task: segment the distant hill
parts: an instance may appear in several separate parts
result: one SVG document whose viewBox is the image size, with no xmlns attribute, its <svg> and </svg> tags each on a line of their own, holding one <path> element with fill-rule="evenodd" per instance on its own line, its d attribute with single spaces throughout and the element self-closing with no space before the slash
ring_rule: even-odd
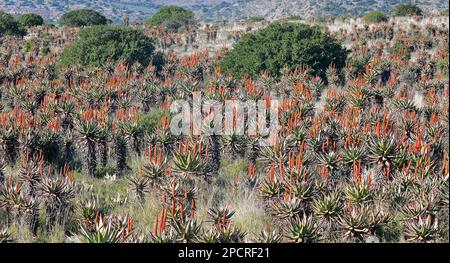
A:
<svg viewBox="0 0 450 263">
<path fill-rule="evenodd" d="M 315 16 L 338 15 L 359 15 L 371 10 L 378 10 L 387 11 L 397 4 L 414 2 L 426 10 L 436 10 L 448 7 L 448 0 L 146 0 L 51 0 L 1 0 L 0 9 L 15 14 L 33 12 L 40 14 L 46 19 L 55 21 L 66 11 L 81 8 L 91 8 L 99 11 L 118 24 L 126 12 L 132 21 L 138 18 L 142 21 L 150 16 L 163 5 L 173 4 L 192 9 L 202 21 L 238 21 L 254 16 L 262 16 L 269 20 L 294 15 L 304 18 L 309 18 Z"/>
</svg>

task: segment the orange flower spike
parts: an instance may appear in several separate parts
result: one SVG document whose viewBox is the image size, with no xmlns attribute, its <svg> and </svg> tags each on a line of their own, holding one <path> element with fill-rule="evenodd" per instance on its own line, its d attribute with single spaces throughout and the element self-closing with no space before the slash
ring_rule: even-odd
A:
<svg viewBox="0 0 450 263">
<path fill-rule="evenodd" d="M 162 148 L 159 148 L 159 151 L 158 164 L 161 164 L 162 162 L 163 157 Z"/>
<path fill-rule="evenodd" d="M 180 203 L 180 216 L 183 222 L 184 220 L 184 208 L 183 203 L 180 202 L 179 205 Z"/>
<path fill-rule="evenodd" d="M 222 217 L 222 225 L 225 226 L 227 225 L 226 214 L 224 213 Z"/>
<path fill-rule="evenodd" d="M 152 159 L 152 145 L 149 145 L 148 148 L 148 160 L 151 161 Z"/>
<path fill-rule="evenodd" d="M 329 137 L 327 137 L 326 142 L 326 148 L 328 152 L 329 150 L 330 142 Z"/>
<path fill-rule="evenodd" d="M 269 170 L 269 181 L 273 181 L 274 179 L 275 172 L 275 168 L 273 164 L 272 164 Z"/>
<path fill-rule="evenodd" d="M 99 211 L 97 211 L 96 214 L 94 221 L 96 225 L 98 223 L 99 215 Z"/>
<path fill-rule="evenodd" d="M 134 224 L 133 218 L 129 218 L 128 229 L 129 234 L 133 229 L 134 227 L 133 226 L 133 222 Z"/>
<path fill-rule="evenodd" d="M 175 214 L 175 202 L 174 198 L 172 198 L 171 207 L 171 212 L 172 218 Z"/>
<path fill-rule="evenodd" d="M 153 155 L 154 161 L 156 161 L 157 155 L 157 146 L 154 147 L 154 151 Z"/>
<path fill-rule="evenodd" d="M 12 186 L 12 176 L 9 176 L 8 179 L 9 186 Z"/>
<path fill-rule="evenodd" d="M 193 218 L 195 217 L 196 204 L 195 206 L 195 200 L 192 200 L 190 214 L 191 212 L 190 217 Z"/>
<path fill-rule="evenodd" d="M 195 157 L 197 150 L 197 145 L 195 142 L 192 150 L 192 153 Z"/>
<path fill-rule="evenodd" d="M 162 232 L 162 231 L 165 227 L 165 223 L 164 219 L 165 215 L 165 208 L 163 207 L 161 211 L 161 213 L 159 223 L 159 230 L 161 234 Z"/>
<path fill-rule="evenodd" d="M 294 160 L 295 162 L 294 156 L 294 152 L 290 152 L 289 155 L 289 163 L 288 167 L 291 168 L 294 166 Z"/>
<path fill-rule="evenodd" d="M 15 192 L 18 193 L 20 192 L 21 183 L 19 181 L 15 186 Z"/>
<path fill-rule="evenodd" d="M 408 165 L 406 167 L 405 171 L 405 175 L 410 171 L 410 167 L 411 167 L 412 160 L 409 160 Z"/>
<path fill-rule="evenodd" d="M 189 152 L 189 146 L 188 139 L 186 138 L 184 146 L 184 150 L 186 154 L 187 153 Z"/>
<path fill-rule="evenodd" d="M 360 182 L 361 184 L 361 165 L 360 161 L 357 163 L 355 163 L 356 167 L 355 167 L 356 169 L 355 174 L 356 172 L 356 177 L 358 185 Z"/>
<path fill-rule="evenodd" d="M 347 135 L 346 141 L 345 141 L 344 145 L 344 149 L 348 150 L 347 149 L 351 144 L 351 140 L 350 131 Z"/>
<path fill-rule="evenodd" d="M 366 183 L 368 183 L 368 187 L 370 188 L 372 184 L 372 177 L 371 173 L 368 173 L 367 178 L 368 182 Z"/>
<path fill-rule="evenodd" d="M 269 109 L 271 104 L 271 100 L 270 96 L 267 96 L 265 99 L 266 109 Z"/>
<path fill-rule="evenodd" d="M 380 123 L 378 119 L 376 123 L 375 131 L 378 137 L 379 135 L 380 137 L 381 132 L 380 125 Z"/>
<path fill-rule="evenodd" d="M 328 180 L 327 170 L 325 166 L 324 165 L 322 175 L 326 183 Z"/>
<path fill-rule="evenodd" d="M 449 172 L 449 164 L 448 157 L 444 157 L 443 160 L 443 175 L 447 175 Z"/>
<path fill-rule="evenodd" d="M 282 159 L 280 159 L 279 162 L 279 169 L 280 177 L 283 178 L 284 178 L 284 165 L 283 167 Z"/>
<path fill-rule="evenodd" d="M 155 219 L 153 231 L 153 235 L 156 237 L 158 233 L 158 214 L 155 214 Z"/>
<path fill-rule="evenodd" d="M 160 230 L 163 231 L 165 229 L 167 220 L 167 211 L 168 211 L 166 207 L 163 207 L 164 212 L 163 223 L 163 228 Z"/>
<path fill-rule="evenodd" d="M 291 185 L 291 187 L 292 189 L 293 181 L 293 177 L 294 175 L 293 171 L 291 171 L 289 181 Z M 291 191 L 293 189 L 289 190 Z"/>
<path fill-rule="evenodd" d="M 178 144 L 178 148 L 177 153 L 180 154 L 181 154 L 181 150 L 182 144 L 181 146 L 181 141 L 179 141 Z"/>
<path fill-rule="evenodd" d="M 302 156 L 301 152 L 297 155 L 296 166 L 296 171 L 300 171 L 301 161 L 301 156 Z"/>
<path fill-rule="evenodd" d="M 173 180 L 172 183 L 172 188 L 171 186 L 172 190 L 171 188 L 172 198 L 176 197 L 175 196 L 175 180 Z"/>
</svg>

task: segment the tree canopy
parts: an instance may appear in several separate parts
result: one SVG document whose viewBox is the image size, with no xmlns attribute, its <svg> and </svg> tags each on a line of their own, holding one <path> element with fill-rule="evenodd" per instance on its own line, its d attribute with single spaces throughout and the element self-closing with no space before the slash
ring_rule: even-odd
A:
<svg viewBox="0 0 450 263">
<path fill-rule="evenodd" d="M 364 16 L 364 20 L 368 23 L 373 23 L 386 22 L 388 19 L 384 12 L 378 11 L 370 11 L 372 12 L 367 12 Z"/>
<path fill-rule="evenodd" d="M 106 25 L 111 22 L 104 16 L 98 12 L 94 10 L 88 9 L 78 9 L 80 10 L 75 10 L 68 12 L 61 16 L 59 23 L 61 25 L 72 27 L 90 26 L 97 25 Z"/>
<path fill-rule="evenodd" d="M 170 31 L 178 31 L 180 28 L 193 25 L 196 23 L 195 16 L 193 12 L 177 6 L 163 6 L 150 18 L 144 22 L 148 25 L 155 26 L 160 26 L 164 27 Z"/>
<path fill-rule="evenodd" d="M 251 16 L 248 20 L 251 22 L 260 22 L 265 21 L 265 18 L 260 16 Z"/>
<path fill-rule="evenodd" d="M 94 26 L 83 28 L 78 35 L 79 39 L 74 43 L 64 49 L 59 62 L 59 66 L 63 66 L 77 64 L 93 66 L 102 66 L 106 61 L 116 62 L 120 61 L 130 65 L 135 62 L 139 62 L 145 67 L 151 62 L 154 52 L 154 48 L 152 40 L 141 32 L 127 27 L 111 26 Z"/>
<path fill-rule="evenodd" d="M 423 15 L 423 12 L 421 8 L 416 5 L 412 4 L 401 4 L 396 6 L 395 6 L 393 10 L 393 14 L 396 16 L 419 16 Z"/>
<path fill-rule="evenodd" d="M 21 30 L 19 28 L 18 23 L 14 20 L 13 16 L 9 14 L 2 11 L 0 11 L 0 37 L 4 36 L 5 35 L 16 35 L 21 34 Z"/>
<path fill-rule="evenodd" d="M 29 14 L 24 14 L 20 16 L 17 20 L 18 24 L 23 27 L 27 27 L 38 26 L 44 24 L 44 19 L 39 15 L 32 13 L 27 13 Z"/>
<path fill-rule="evenodd" d="M 297 67 L 306 66 L 310 67 L 313 73 L 323 76 L 327 67 L 332 63 L 339 69 L 344 67 L 348 51 L 344 49 L 336 39 L 324 33 L 317 27 L 312 27 L 304 24 L 282 23 L 274 23 L 266 28 L 253 33 L 246 34 L 224 58 L 220 63 L 221 67 L 225 72 L 233 74 L 235 77 L 252 76 L 258 75 L 263 70 L 267 71 L 273 76 L 278 77 L 283 66 L 287 66 L 291 69 Z"/>
</svg>

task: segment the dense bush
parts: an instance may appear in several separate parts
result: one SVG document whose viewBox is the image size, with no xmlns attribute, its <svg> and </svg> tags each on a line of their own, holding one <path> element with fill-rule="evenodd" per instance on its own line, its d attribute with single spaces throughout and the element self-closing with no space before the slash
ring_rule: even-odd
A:
<svg viewBox="0 0 450 263">
<path fill-rule="evenodd" d="M 325 70 L 330 64 L 334 64 L 338 69 L 343 67 L 347 56 L 347 52 L 340 44 L 337 40 L 324 33 L 317 27 L 313 27 L 302 24 L 297 25 L 289 23 L 284 24 L 276 23 L 255 33 L 245 35 L 243 38 L 225 58 L 221 62 L 221 66 L 224 71 L 232 74 L 237 77 L 248 75 L 254 76 L 265 70 L 274 76 L 278 76 L 282 67 L 287 66 L 292 69 L 296 67 L 309 66 L 313 71 L 313 73 L 323 76 Z"/>
<path fill-rule="evenodd" d="M 152 40 L 141 32 L 127 27 L 109 26 L 94 26 L 82 29 L 79 33 L 79 39 L 73 44 L 65 48 L 61 56 L 60 62 L 59 66 L 66 65 L 79 64 L 84 65 L 99 66 L 103 64 L 107 61 L 115 62 L 122 61 L 129 65 L 135 62 L 138 62 L 145 66 L 149 64 L 153 56 L 154 48 Z"/>
<path fill-rule="evenodd" d="M 411 4 L 401 4 L 394 7 L 393 12 L 394 15 L 397 16 L 420 16 L 424 13 L 423 12 L 418 6 Z"/>
<path fill-rule="evenodd" d="M 0 11 L 0 37 L 1 37 L 5 35 L 14 35 L 21 34 L 21 32 L 17 23 L 11 15 L 2 11 Z"/>
<path fill-rule="evenodd" d="M 138 124 L 140 128 L 145 133 L 150 134 L 155 131 L 154 130 L 157 125 L 161 122 L 161 120 L 164 116 L 168 117 L 168 111 L 161 109 L 155 108 L 148 112 L 140 115 L 139 122 Z"/>
<path fill-rule="evenodd" d="M 78 10 L 71 11 L 61 16 L 59 23 L 61 25 L 72 27 L 90 26 L 95 25 L 105 25 L 111 22 L 108 19 L 98 12 L 90 9 L 80 9 Z"/>
<path fill-rule="evenodd" d="M 179 30 L 180 28 L 192 25 L 194 25 L 196 21 L 193 12 L 177 6 L 163 6 L 150 18 L 145 22 L 147 25 L 156 26 L 160 26 L 164 27 L 170 31 L 174 32 Z"/>
<path fill-rule="evenodd" d="M 350 56 L 347 61 L 348 66 L 350 66 L 350 71 L 351 69 L 350 75 L 355 76 L 363 75 L 365 73 L 366 69 L 371 57 L 368 55 L 362 55 L 356 56 Z"/>
<path fill-rule="evenodd" d="M 252 22 L 260 22 L 265 21 L 264 17 L 258 16 L 253 16 L 249 18 L 249 21 Z"/>
<path fill-rule="evenodd" d="M 38 26 L 44 24 L 44 19 L 39 15 L 31 13 L 27 13 L 29 14 L 24 14 L 20 16 L 17 20 L 18 24 L 23 27 L 29 27 Z"/>
<path fill-rule="evenodd" d="M 414 51 L 412 46 L 409 46 L 404 43 L 400 42 L 396 42 L 389 50 L 391 54 L 397 54 L 402 56 L 407 59 L 410 59 L 411 57 L 411 53 Z"/>
<path fill-rule="evenodd" d="M 301 20 L 301 17 L 297 15 L 291 15 L 293 16 L 289 16 L 287 19 L 287 20 L 292 21 L 297 20 Z"/>
<path fill-rule="evenodd" d="M 365 14 L 364 17 L 365 22 L 370 23 L 374 23 L 385 22 L 388 20 L 387 17 L 383 12 L 379 11 L 372 11 Z"/>
</svg>

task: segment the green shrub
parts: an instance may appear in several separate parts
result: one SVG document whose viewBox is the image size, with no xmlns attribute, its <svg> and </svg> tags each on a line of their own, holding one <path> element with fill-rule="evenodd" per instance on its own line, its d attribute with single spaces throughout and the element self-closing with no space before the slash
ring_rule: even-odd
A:
<svg viewBox="0 0 450 263">
<path fill-rule="evenodd" d="M 368 55 L 357 55 L 349 57 L 347 62 L 349 66 L 351 71 L 351 75 L 355 76 L 356 77 L 365 73 L 367 64 L 370 62 L 370 56 Z"/>
<path fill-rule="evenodd" d="M 166 62 L 166 58 L 163 52 L 161 51 L 157 51 L 153 56 L 152 60 L 152 64 L 156 67 L 156 71 L 158 75 L 161 71 L 163 67 Z"/>
<path fill-rule="evenodd" d="M 389 50 L 391 54 L 399 54 L 403 56 L 404 58 L 409 60 L 411 57 L 411 53 L 413 52 L 413 48 L 411 46 L 407 46 L 407 45 L 401 42 L 396 42 Z"/>
<path fill-rule="evenodd" d="M 145 67 L 150 63 L 154 52 L 154 48 L 152 40 L 141 32 L 127 27 L 111 26 L 94 26 L 81 29 L 78 35 L 79 39 L 74 43 L 64 49 L 59 62 L 58 67 L 76 64 L 95 66 L 100 66 L 108 61 L 115 62 L 120 61 L 130 65 L 137 61 Z"/>
<path fill-rule="evenodd" d="M 150 18 L 146 21 L 146 25 L 155 26 L 161 26 L 172 32 L 178 31 L 180 28 L 196 24 L 194 14 L 192 11 L 176 6 L 163 6 Z"/>
<path fill-rule="evenodd" d="M 249 18 L 249 21 L 252 22 L 260 22 L 265 21 L 264 17 L 258 16 L 253 16 Z"/>
<path fill-rule="evenodd" d="M 50 52 L 50 51 L 49 47 L 42 47 L 40 50 L 40 51 L 42 55 L 43 56 L 47 56 Z"/>
<path fill-rule="evenodd" d="M 18 35 L 22 34 L 22 32 L 19 28 L 18 23 L 14 20 L 13 16 L 9 14 L 2 11 L 0 11 L 0 37 L 4 36 L 5 35 Z"/>
<path fill-rule="evenodd" d="M 23 46 L 23 48 L 25 52 L 26 53 L 27 53 L 34 47 L 34 43 L 31 41 L 26 41 Z"/>
<path fill-rule="evenodd" d="M 395 6 L 393 10 L 393 14 L 396 16 L 421 16 L 423 15 L 423 11 L 416 5 L 410 4 L 402 4 Z"/>
<path fill-rule="evenodd" d="M 293 16 L 289 16 L 287 19 L 288 21 L 292 21 L 301 20 L 301 17 L 297 15 L 291 15 Z"/>
<path fill-rule="evenodd" d="M 165 116 L 169 116 L 169 112 L 167 110 L 157 109 L 159 108 L 155 108 L 153 109 L 147 113 L 140 115 L 139 121 L 139 125 L 145 133 L 152 133 L 155 127 L 160 123 L 161 119 Z"/>
<path fill-rule="evenodd" d="M 39 15 L 31 13 L 27 14 L 24 14 L 20 16 L 17 20 L 18 24 L 23 27 L 30 27 L 42 25 L 44 24 L 44 22 L 43 18 Z"/>
<path fill-rule="evenodd" d="M 117 172 L 115 167 L 109 166 L 105 166 L 107 167 L 97 167 L 94 173 L 94 177 L 97 178 L 105 178 L 107 174 L 108 175 L 110 176 L 116 174 Z"/>
<path fill-rule="evenodd" d="M 388 20 L 386 15 L 383 12 L 379 11 L 372 11 L 365 14 L 364 17 L 365 22 L 370 23 L 376 23 L 385 22 Z"/>
<path fill-rule="evenodd" d="M 62 15 L 58 24 L 70 27 L 80 27 L 84 26 L 103 25 L 109 24 L 111 21 L 98 12 L 94 10 L 88 9 L 81 9 L 77 10 L 71 11 Z"/>
<path fill-rule="evenodd" d="M 233 74 L 235 77 L 252 76 L 258 75 L 261 71 L 266 70 L 272 75 L 276 77 L 280 75 L 280 69 L 286 66 L 293 70 L 295 67 L 308 66 L 312 69 L 313 73 L 323 76 L 326 69 L 332 63 L 339 69 L 343 67 L 348 53 L 336 39 L 324 33 L 317 27 L 312 27 L 304 24 L 280 23 L 274 23 L 268 27 L 259 31 L 245 35 L 242 39 L 224 58 L 220 63 L 221 67 L 225 72 Z"/>
</svg>

